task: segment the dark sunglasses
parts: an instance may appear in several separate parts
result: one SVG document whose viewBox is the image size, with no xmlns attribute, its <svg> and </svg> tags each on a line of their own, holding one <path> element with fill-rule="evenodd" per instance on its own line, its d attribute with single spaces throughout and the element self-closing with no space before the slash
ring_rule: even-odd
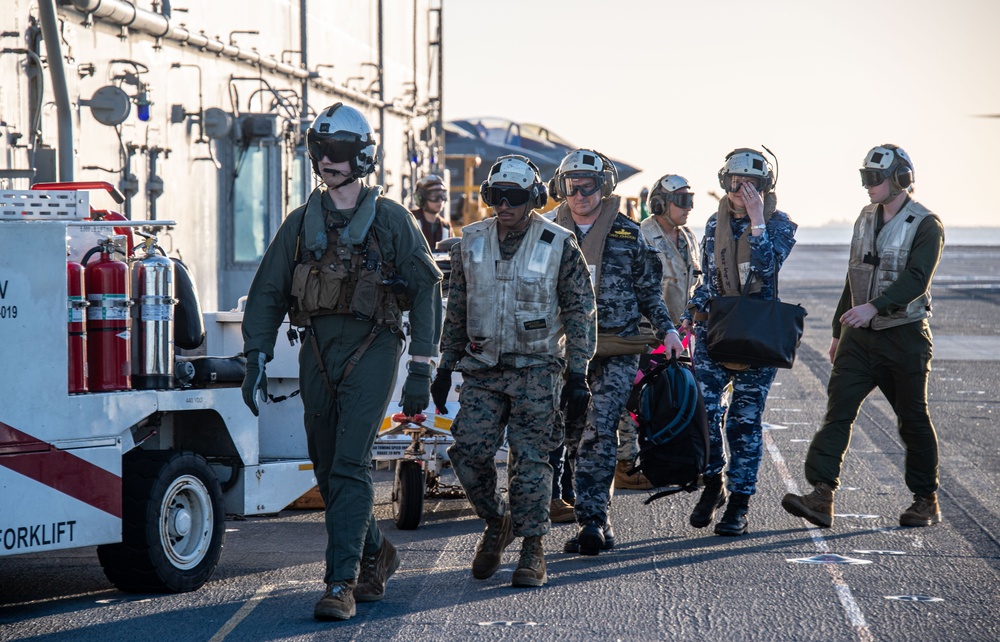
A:
<svg viewBox="0 0 1000 642">
<path fill-rule="evenodd" d="M 887 179 L 881 170 L 867 169 L 861 169 L 860 171 L 862 183 L 862 186 L 866 188 L 879 185 Z"/>
<path fill-rule="evenodd" d="M 348 162 L 356 157 L 358 153 L 358 148 L 356 143 L 332 140 L 318 140 L 309 142 L 308 149 L 311 158 L 317 161 L 327 158 L 334 163 Z"/>
<path fill-rule="evenodd" d="M 446 196 L 445 191 L 441 190 L 437 190 L 425 193 L 421 193 L 424 200 L 428 202 L 440 202 L 445 200 Z"/>
<path fill-rule="evenodd" d="M 531 193 L 527 190 L 522 188 L 512 187 L 489 186 L 484 189 L 483 197 L 487 205 L 494 207 L 505 201 L 512 207 L 517 207 L 526 204 L 530 199 Z"/>
<path fill-rule="evenodd" d="M 685 193 L 659 194 L 650 199 L 650 204 L 651 210 L 657 210 L 664 213 L 667 209 L 665 204 L 668 202 L 672 203 L 678 207 L 684 209 L 693 209 L 693 204 L 694 194 L 686 191 Z"/>
<path fill-rule="evenodd" d="M 730 175 L 726 191 L 730 193 L 735 193 L 740 191 L 742 183 L 747 182 L 751 183 L 758 192 L 761 192 L 762 183 L 761 179 L 758 177 L 739 175 Z"/>
</svg>

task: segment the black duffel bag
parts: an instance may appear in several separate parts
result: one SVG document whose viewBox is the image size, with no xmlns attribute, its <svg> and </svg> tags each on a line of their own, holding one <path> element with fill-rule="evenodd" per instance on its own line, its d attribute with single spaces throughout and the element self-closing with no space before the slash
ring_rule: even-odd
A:
<svg viewBox="0 0 1000 642">
<path fill-rule="evenodd" d="M 792 368 L 804 329 L 804 319 L 808 314 L 802 306 L 784 303 L 777 299 L 777 274 L 775 280 L 775 299 L 767 300 L 745 296 L 751 279 L 739 296 L 725 296 L 712 299 L 708 315 L 706 347 L 708 354 L 717 361 L 759 367 Z"/>
</svg>

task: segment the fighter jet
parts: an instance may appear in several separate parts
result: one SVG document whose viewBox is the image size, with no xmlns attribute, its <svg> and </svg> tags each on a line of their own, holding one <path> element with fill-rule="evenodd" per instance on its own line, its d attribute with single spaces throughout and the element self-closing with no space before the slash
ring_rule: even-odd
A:
<svg viewBox="0 0 1000 642">
<path fill-rule="evenodd" d="M 479 182 L 486 179 L 489 168 L 497 157 L 507 154 L 521 154 L 527 156 L 538 166 L 544 181 L 550 179 L 564 156 L 577 147 L 540 125 L 516 122 L 501 118 L 487 117 L 448 121 L 445 125 L 445 149 L 448 156 L 475 154 L 483 160 L 475 175 L 475 180 Z M 612 158 L 619 174 L 620 182 L 642 170 Z M 457 175 L 453 168 L 452 176 Z"/>
</svg>

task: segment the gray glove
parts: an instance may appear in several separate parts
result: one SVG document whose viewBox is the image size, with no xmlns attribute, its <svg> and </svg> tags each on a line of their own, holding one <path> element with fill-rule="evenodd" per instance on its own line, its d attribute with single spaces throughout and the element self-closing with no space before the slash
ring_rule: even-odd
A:
<svg viewBox="0 0 1000 642">
<path fill-rule="evenodd" d="M 408 374 L 403 386 L 401 404 L 405 416 L 412 417 L 421 412 L 429 405 L 430 397 L 431 376 L 434 369 L 432 363 L 411 361 L 407 363 Z"/>
<path fill-rule="evenodd" d="M 244 401 L 255 417 L 260 415 L 256 398 L 259 391 L 262 400 L 267 400 L 267 380 L 265 371 L 266 355 L 259 351 L 254 350 L 246 355 L 247 359 L 246 373 L 241 388 Z"/>
</svg>

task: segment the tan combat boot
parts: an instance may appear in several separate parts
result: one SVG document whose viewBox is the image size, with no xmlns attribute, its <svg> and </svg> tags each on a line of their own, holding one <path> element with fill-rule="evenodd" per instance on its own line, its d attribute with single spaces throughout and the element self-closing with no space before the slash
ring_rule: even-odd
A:
<svg viewBox="0 0 1000 642">
<path fill-rule="evenodd" d="M 914 503 L 904 512 L 900 516 L 899 522 L 901 526 L 910 527 L 924 527 L 941 522 L 941 514 L 935 492 L 928 496 L 922 496 L 914 495 Z"/>
<path fill-rule="evenodd" d="M 574 507 L 561 498 L 552 500 L 550 506 L 550 521 L 553 523 L 570 523 L 575 522 L 575 518 Z"/>
<path fill-rule="evenodd" d="M 541 536 L 524 537 L 519 563 L 512 577 L 512 587 L 542 587 L 547 581 L 547 577 Z"/>
<path fill-rule="evenodd" d="M 356 602 L 372 602 L 381 600 L 384 596 L 386 580 L 400 567 L 401 559 L 397 550 L 384 535 L 381 547 L 374 553 L 362 556 L 360 572 L 357 585 L 353 592 Z"/>
<path fill-rule="evenodd" d="M 514 539 L 512 520 L 508 509 L 501 519 L 487 520 L 487 527 L 476 549 L 472 565 L 472 574 L 475 579 L 486 579 L 492 576 L 499 568 L 503 551 Z"/>
<path fill-rule="evenodd" d="M 783 498 L 781 504 L 785 511 L 795 516 L 803 518 L 813 524 L 822 528 L 831 528 L 834 520 L 834 490 L 831 485 L 821 482 L 816 485 L 811 493 L 803 496 L 792 494 L 786 494 Z"/>
<path fill-rule="evenodd" d="M 346 620 L 356 615 L 356 605 L 353 590 L 356 585 L 354 580 L 329 583 L 324 594 L 314 607 L 314 620 Z"/>
<path fill-rule="evenodd" d="M 649 490 L 653 488 L 653 485 L 645 475 L 638 471 L 630 474 L 628 471 L 634 466 L 631 462 L 623 460 L 619 460 L 616 465 L 614 479 L 614 486 L 619 489 L 642 490 Z"/>
</svg>

